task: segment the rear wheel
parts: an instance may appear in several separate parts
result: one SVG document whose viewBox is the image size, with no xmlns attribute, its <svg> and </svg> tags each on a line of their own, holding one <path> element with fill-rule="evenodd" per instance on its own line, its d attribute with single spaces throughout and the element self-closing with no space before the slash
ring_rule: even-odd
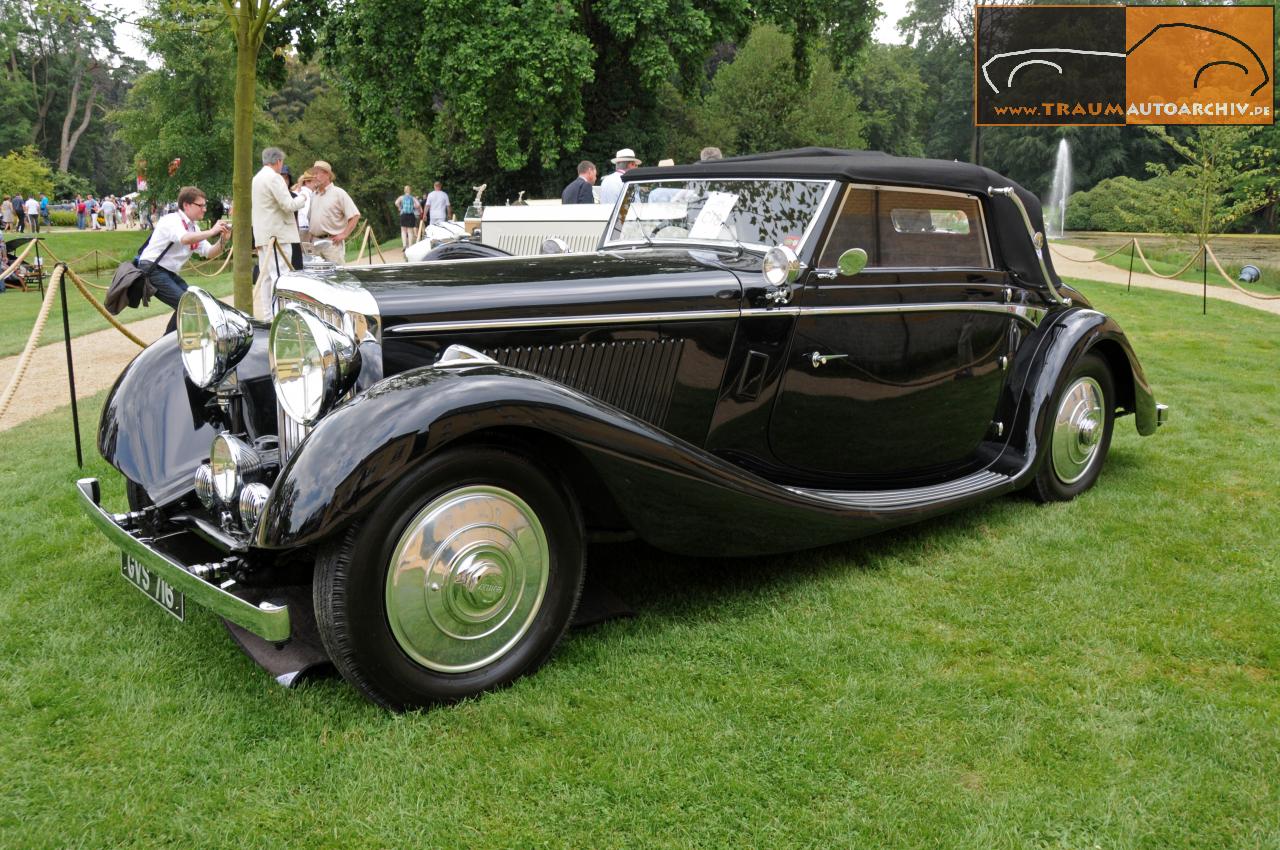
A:
<svg viewBox="0 0 1280 850">
<path fill-rule="evenodd" d="M 321 639 L 339 671 L 370 700 L 395 710 L 410 709 L 465 698 L 506 684 L 540 666 L 552 652 L 572 619 L 585 573 L 583 531 L 579 511 L 568 490 L 520 457 L 495 448 L 466 448 L 438 455 L 391 490 L 368 517 L 319 555 L 313 585 L 313 597 Z"/>
<path fill-rule="evenodd" d="M 1093 486 L 1100 473 L 1112 438 L 1115 400 L 1113 379 L 1106 363 L 1099 355 L 1090 353 L 1082 357 L 1070 374 L 1056 402 L 1055 413 L 1047 435 L 1047 455 L 1031 487 L 1032 494 L 1041 501 L 1068 501 Z"/>
</svg>

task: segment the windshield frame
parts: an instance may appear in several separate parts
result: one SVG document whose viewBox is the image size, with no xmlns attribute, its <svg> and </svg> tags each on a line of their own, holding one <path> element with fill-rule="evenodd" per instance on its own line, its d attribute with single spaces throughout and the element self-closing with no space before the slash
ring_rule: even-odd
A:
<svg viewBox="0 0 1280 850">
<path fill-rule="evenodd" d="M 617 223 L 617 217 L 627 191 L 633 186 L 653 184 L 668 184 L 697 181 L 725 183 L 748 182 L 754 183 L 775 182 L 825 184 L 825 189 L 815 206 L 813 215 L 794 249 L 800 255 L 808 245 L 836 188 L 838 181 L 830 178 L 748 177 L 707 177 L 687 178 L 673 177 L 660 179 L 628 181 L 624 186 L 624 191 L 615 204 L 602 235 L 601 250 L 607 250 L 623 247 L 642 247 L 663 246 L 712 248 L 721 250 L 742 248 L 762 255 L 777 246 L 760 243 L 717 240 L 678 238 L 624 239 L 614 240 L 610 238 Z"/>
</svg>

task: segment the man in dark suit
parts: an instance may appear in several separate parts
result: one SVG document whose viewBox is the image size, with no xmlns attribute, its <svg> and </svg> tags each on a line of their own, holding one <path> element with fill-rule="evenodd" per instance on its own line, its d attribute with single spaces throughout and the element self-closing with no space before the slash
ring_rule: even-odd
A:
<svg viewBox="0 0 1280 850">
<path fill-rule="evenodd" d="M 577 167 L 577 178 L 565 187 L 562 193 L 562 204 L 596 203 L 592 190 L 597 177 L 597 169 L 593 162 L 584 160 Z"/>
</svg>

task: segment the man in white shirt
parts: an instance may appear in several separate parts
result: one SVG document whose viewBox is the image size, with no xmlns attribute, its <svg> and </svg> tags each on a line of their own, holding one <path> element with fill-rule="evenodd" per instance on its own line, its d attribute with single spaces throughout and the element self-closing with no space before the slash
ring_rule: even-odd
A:
<svg viewBox="0 0 1280 850">
<path fill-rule="evenodd" d="M 106 230 L 111 231 L 116 229 L 116 220 L 117 206 L 112 196 L 108 196 L 103 202 L 102 207 L 102 211 L 104 218 L 104 226 Z"/>
<path fill-rule="evenodd" d="M 175 309 L 175 313 L 171 316 L 166 332 L 176 329 L 176 308 L 181 296 L 189 286 L 178 273 L 194 250 L 206 258 L 217 256 L 224 247 L 223 236 L 230 233 L 230 225 L 222 219 L 207 230 L 201 231 L 196 222 L 203 218 L 207 202 L 205 193 L 195 186 L 182 187 L 178 195 L 178 211 L 161 216 L 155 223 L 155 227 L 136 262 L 156 290 L 156 298 Z"/>
<path fill-rule="evenodd" d="M 38 200 L 33 196 L 26 199 L 24 203 L 24 212 L 26 216 L 29 233 L 38 233 L 40 229 L 39 206 Z"/>
<path fill-rule="evenodd" d="M 640 165 L 641 161 L 630 148 L 625 148 L 618 151 L 616 156 L 610 161 L 616 165 L 616 170 L 601 181 L 599 200 L 602 205 L 613 206 L 622 194 L 623 190 L 622 175 L 631 169 Z"/>
<path fill-rule="evenodd" d="M 252 228 L 257 252 L 259 273 L 254 285 L 253 311 L 256 318 L 269 322 L 273 314 L 272 308 L 275 282 L 283 271 L 291 270 L 290 257 L 293 245 L 301 240 L 294 214 L 308 203 L 306 197 L 291 195 L 287 180 L 281 173 L 284 163 L 284 152 L 278 147 L 267 147 L 261 152 L 263 167 L 254 177 L 252 183 Z"/>
<path fill-rule="evenodd" d="M 435 181 L 433 191 L 427 195 L 426 202 L 429 212 L 429 224 L 435 225 L 452 218 L 451 204 L 448 195 L 442 189 L 441 181 Z"/>
</svg>

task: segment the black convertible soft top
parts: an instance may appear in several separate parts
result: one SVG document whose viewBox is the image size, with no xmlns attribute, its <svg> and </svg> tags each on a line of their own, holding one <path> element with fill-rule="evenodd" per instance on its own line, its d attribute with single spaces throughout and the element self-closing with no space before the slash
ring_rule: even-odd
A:
<svg viewBox="0 0 1280 850">
<path fill-rule="evenodd" d="M 892 156 L 878 151 L 861 151 L 814 147 L 806 147 L 675 166 L 631 169 L 623 176 L 624 181 L 739 177 L 778 178 L 837 179 L 851 182 L 952 190 L 974 193 L 982 198 L 991 227 L 991 237 L 1010 271 L 1029 284 L 1039 284 L 1042 279 L 1035 249 L 1016 206 L 1009 199 L 988 195 L 988 187 L 1013 187 L 1025 205 L 1034 228 L 1042 233 L 1044 229 L 1040 200 L 1018 184 L 987 168 L 965 162 Z M 1062 285 L 1045 248 L 1045 264 L 1056 285 Z"/>
</svg>

